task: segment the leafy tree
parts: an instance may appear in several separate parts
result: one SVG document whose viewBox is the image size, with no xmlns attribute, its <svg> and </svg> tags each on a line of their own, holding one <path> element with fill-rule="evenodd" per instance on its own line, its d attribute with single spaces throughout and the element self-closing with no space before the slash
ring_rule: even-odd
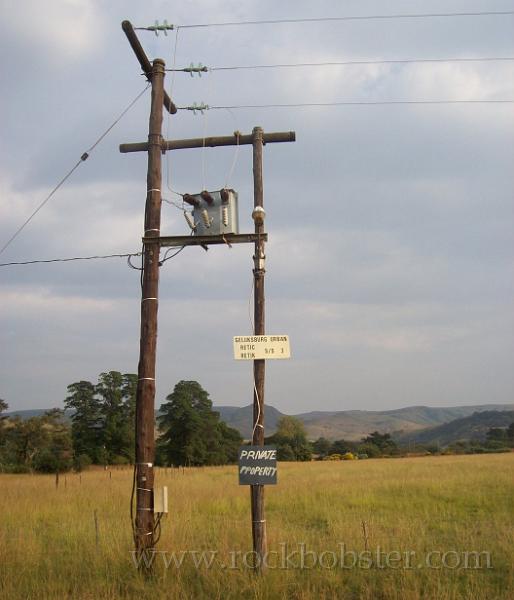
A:
<svg viewBox="0 0 514 600">
<path fill-rule="evenodd" d="M 72 442 L 69 428 L 63 419 L 63 411 L 55 409 L 39 417 L 34 417 L 24 420 L 18 417 L 10 419 L 10 425 L 6 432 L 5 455 L 5 462 L 9 465 L 28 470 L 33 469 L 45 471 L 63 471 L 70 468 L 72 457 Z"/>
<path fill-rule="evenodd" d="M 123 405 L 125 417 L 125 441 L 128 457 L 131 463 L 135 460 L 135 424 L 136 402 L 137 387 L 138 379 L 137 374 L 123 374 L 122 381 Z"/>
<path fill-rule="evenodd" d="M 307 437 L 304 425 L 299 419 L 291 416 L 284 416 L 277 422 L 277 430 L 275 434 L 269 437 L 266 441 L 277 445 L 277 459 L 282 460 L 309 461 L 312 457 L 312 449 Z"/>
<path fill-rule="evenodd" d="M 69 470 L 72 465 L 73 451 L 71 434 L 70 429 L 63 420 L 64 412 L 59 409 L 53 409 L 46 412 L 42 418 L 47 429 L 48 435 L 46 439 L 36 454 L 33 467 L 37 470 L 44 472 L 60 472 Z"/>
<path fill-rule="evenodd" d="M 243 439 L 239 431 L 234 428 L 230 427 L 223 421 L 219 421 L 217 425 L 219 432 L 221 436 L 223 453 L 222 455 L 223 459 L 219 464 L 236 463 L 238 459 L 238 452 L 241 445 L 243 443 Z"/>
<path fill-rule="evenodd" d="M 507 429 L 496 427 L 490 427 L 486 434 L 487 440 L 491 441 L 495 440 L 496 441 L 502 441 L 507 440 Z"/>
<path fill-rule="evenodd" d="M 339 454 L 343 455 L 349 452 L 355 452 L 357 446 L 354 442 L 350 442 L 343 439 L 335 440 L 332 445 L 330 449 L 330 454 Z"/>
<path fill-rule="evenodd" d="M 134 427 L 135 390 L 134 375 L 124 375 L 116 371 L 110 371 L 105 373 L 101 373 L 95 391 L 99 398 L 101 406 L 102 432 L 102 443 L 105 449 L 107 461 L 112 462 L 122 457 L 128 460 L 132 460 L 134 455 L 134 439 L 132 431 Z"/>
<path fill-rule="evenodd" d="M 72 436 L 74 453 L 76 457 L 84 455 L 89 457 L 92 462 L 99 463 L 99 450 L 102 445 L 101 438 L 102 418 L 100 401 L 95 395 L 95 387 L 90 381 L 79 381 L 68 386 L 68 396 L 65 400 L 65 407 L 74 411 L 71 417 L 72 423 Z"/>
<path fill-rule="evenodd" d="M 375 431 L 361 441 L 365 444 L 371 444 L 375 446 L 379 449 L 381 454 L 389 454 L 393 453 L 397 451 L 397 446 L 389 433 L 380 434 L 378 431 Z"/>
<path fill-rule="evenodd" d="M 5 435 L 4 431 L 5 423 L 7 419 L 7 416 L 1 414 L 8 409 L 8 404 L 4 400 L 0 399 L 0 453 L 2 452 L 2 448 L 5 443 Z"/>
<path fill-rule="evenodd" d="M 379 447 L 372 443 L 363 443 L 359 445 L 357 449 L 359 454 L 366 454 L 370 458 L 375 458 L 381 456 L 382 453 Z"/>
<path fill-rule="evenodd" d="M 24 420 L 19 417 L 10 418 L 11 426 L 8 431 L 6 441 L 8 461 L 13 464 L 24 466 L 30 468 L 38 451 L 46 445 L 48 437 L 48 431 L 44 426 L 45 424 L 42 417 L 34 417 Z"/>
<path fill-rule="evenodd" d="M 219 422 L 219 414 L 212 410 L 212 403 L 208 394 L 197 381 L 180 381 L 174 388 L 173 392 L 166 397 L 167 402 L 160 407 L 159 428 L 162 434 L 158 441 L 158 453 L 161 460 L 166 464 L 172 464 L 176 466 L 191 466 L 221 464 L 235 460 L 237 456 L 237 450 L 242 440 L 238 432 Z"/>
<path fill-rule="evenodd" d="M 282 461 L 290 461 L 292 462 L 297 460 L 296 456 L 292 447 L 288 443 L 284 443 L 284 442 L 277 445 L 277 458 Z"/>
<path fill-rule="evenodd" d="M 65 401 L 65 407 L 73 410 L 72 418 L 72 432 L 75 461 L 82 457 L 79 462 L 84 465 L 89 461 L 98 464 L 104 464 L 110 462 L 133 462 L 135 440 L 134 435 L 137 375 L 133 374 L 122 374 L 116 371 L 100 373 L 98 383 L 94 385 L 88 381 L 79 381 L 68 386 L 68 396 Z"/>
<path fill-rule="evenodd" d="M 324 457 L 331 453 L 332 443 L 327 439 L 323 437 L 319 437 L 312 445 L 313 451 L 321 457 Z"/>
</svg>

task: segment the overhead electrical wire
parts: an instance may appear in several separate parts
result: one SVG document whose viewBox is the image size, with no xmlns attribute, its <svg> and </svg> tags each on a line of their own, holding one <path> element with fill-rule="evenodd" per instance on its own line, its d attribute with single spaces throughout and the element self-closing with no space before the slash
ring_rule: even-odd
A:
<svg viewBox="0 0 514 600">
<path fill-rule="evenodd" d="M 215 27 L 238 26 L 276 24 L 310 23 L 327 22 L 352 21 L 379 20 L 410 19 L 439 18 L 473 17 L 494 16 L 502 16 L 513 15 L 514 11 L 478 11 L 476 12 L 436 13 L 409 13 L 389 14 L 367 15 L 354 15 L 335 17 L 320 17 L 308 18 L 274 19 L 247 21 L 241 21 L 221 22 L 180 25 L 174 26 L 175 29 L 186 29 Z"/>
<path fill-rule="evenodd" d="M 0 263 L 0 267 L 13 266 L 37 264 L 41 264 L 65 262 L 79 261 L 114 258 L 129 258 L 137 256 L 141 256 L 142 252 L 135 252 L 133 253 L 114 254 L 106 255 L 98 255 L 82 257 L 75 257 L 52 259 L 43 259 L 24 261 L 16 261 L 4 263 Z"/>
<path fill-rule="evenodd" d="M 171 187 L 171 177 L 169 156 L 166 152 L 165 156 L 166 176 L 166 184 L 169 191 L 175 195 L 182 196 Z M 179 37 L 179 30 L 177 30 L 174 37 L 174 42 L 172 42 L 171 57 L 172 55 L 172 67 L 171 71 L 175 71 L 177 53 Z M 169 89 L 168 91 L 170 98 L 173 96 L 175 81 L 175 72 L 173 72 L 170 81 Z M 166 138 L 169 139 L 170 123 L 170 114 L 168 111 L 166 121 Z"/>
<path fill-rule="evenodd" d="M 87 160 L 90 154 L 123 117 L 145 93 L 151 85 L 149 83 L 130 103 L 120 114 L 114 121 L 82 155 L 78 161 L 58 183 L 23 223 L 18 228 L 7 241 L 0 250 L 1 255 L 21 232 L 67 180 L 80 165 Z"/>
<path fill-rule="evenodd" d="M 178 110 L 198 111 L 201 110 L 224 110 L 268 108 L 296 108 L 319 107 L 352 106 L 368 106 L 391 105 L 440 105 L 463 104 L 514 104 L 514 99 L 504 99 L 496 100 L 492 99 L 476 100 L 453 100 L 393 100 L 389 101 L 385 100 L 377 101 L 345 101 L 323 102 L 289 103 L 281 103 L 259 104 L 223 105 L 181 106 L 177 107 Z"/>
<path fill-rule="evenodd" d="M 514 61 L 514 57 L 459 57 L 455 58 L 400 59 L 382 60 L 363 60 L 341 61 L 332 61 L 305 63 L 293 63 L 271 64 L 223 66 L 217 67 L 206 67 L 210 71 L 248 70 L 255 69 L 292 68 L 317 67 L 334 66 L 373 65 L 430 63 L 487 62 L 503 62 Z M 188 67 L 184 69 L 173 69 L 176 71 L 187 71 Z"/>
</svg>

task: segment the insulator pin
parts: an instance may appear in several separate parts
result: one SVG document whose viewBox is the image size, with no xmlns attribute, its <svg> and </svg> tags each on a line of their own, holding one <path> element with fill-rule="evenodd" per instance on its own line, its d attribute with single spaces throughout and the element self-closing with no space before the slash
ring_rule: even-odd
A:
<svg viewBox="0 0 514 600">
<path fill-rule="evenodd" d="M 196 228 L 196 226 L 193 219 L 191 214 L 189 212 L 185 211 L 184 210 L 184 215 L 185 219 L 188 224 L 190 228 L 190 229 L 194 231 Z"/>
<path fill-rule="evenodd" d="M 208 211 L 205 209 L 204 208 L 201 212 L 201 216 L 204 224 L 206 228 L 210 228 L 211 224 L 211 220 L 209 216 Z"/>
</svg>

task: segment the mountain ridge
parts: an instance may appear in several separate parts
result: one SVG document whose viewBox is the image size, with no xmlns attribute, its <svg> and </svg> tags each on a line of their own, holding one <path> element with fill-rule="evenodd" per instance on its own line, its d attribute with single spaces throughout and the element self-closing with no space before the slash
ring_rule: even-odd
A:
<svg viewBox="0 0 514 600">
<path fill-rule="evenodd" d="M 454 420 L 469 417 L 475 413 L 490 411 L 514 411 L 514 404 L 485 404 L 447 407 L 411 406 L 381 411 L 371 411 L 355 409 L 339 411 L 313 411 L 291 415 L 304 423 L 309 439 L 313 440 L 323 436 L 330 440 L 345 439 L 351 441 L 357 441 L 376 430 L 382 433 L 389 433 L 401 440 L 411 440 L 416 432 L 420 432 L 449 423 Z M 220 405 L 212 407 L 228 425 L 239 430 L 246 440 L 251 436 L 253 412 L 252 405 L 240 407 Z M 275 433 L 279 419 L 287 414 L 268 404 L 265 408 L 266 435 Z M 30 410 L 10 411 L 5 415 L 26 418 L 43 414 L 47 408 Z"/>
</svg>

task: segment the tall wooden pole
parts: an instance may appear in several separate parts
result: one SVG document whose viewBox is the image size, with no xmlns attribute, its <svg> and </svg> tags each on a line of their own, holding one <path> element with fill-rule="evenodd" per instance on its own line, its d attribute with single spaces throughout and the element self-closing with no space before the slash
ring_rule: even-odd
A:
<svg viewBox="0 0 514 600">
<path fill-rule="evenodd" d="M 264 290 L 265 256 L 264 240 L 260 237 L 264 232 L 264 223 L 255 220 L 255 232 L 259 237 L 255 243 L 254 266 L 253 272 L 254 280 L 254 335 L 265 335 L 265 303 Z M 252 485 L 250 489 L 251 493 L 251 502 L 253 549 L 256 554 L 256 565 L 258 569 L 263 570 L 263 559 L 267 551 L 266 524 L 264 513 L 264 485 Z M 254 360 L 253 368 L 254 386 L 253 419 L 254 424 L 252 440 L 253 445 L 264 445 L 264 423 L 265 359 Z M 263 174 L 262 165 L 263 143 L 263 129 L 256 126 L 253 130 L 253 168 L 254 190 L 254 207 L 263 207 Z"/>
<path fill-rule="evenodd" d="M 161 134 L 163 110 L 164 78 L 165 63 L 161 58 L 153 61 L 151 76 L 152 92 L 149 124 L 148 147 L 147 193 L 145 206 L 142 287 L 140 349 L 136 403 L 136 494 L 135 543 L 138 556 L 151 554 L 154 548 L 154 500 L 153 496 L 154 480 L 153 466 L 155 453 L 154 425 L 155 376 L 157 329 L 160 235 L 161 203 Z M 140 561 L 144 568 L 145 561 Z"/>
</svg>

